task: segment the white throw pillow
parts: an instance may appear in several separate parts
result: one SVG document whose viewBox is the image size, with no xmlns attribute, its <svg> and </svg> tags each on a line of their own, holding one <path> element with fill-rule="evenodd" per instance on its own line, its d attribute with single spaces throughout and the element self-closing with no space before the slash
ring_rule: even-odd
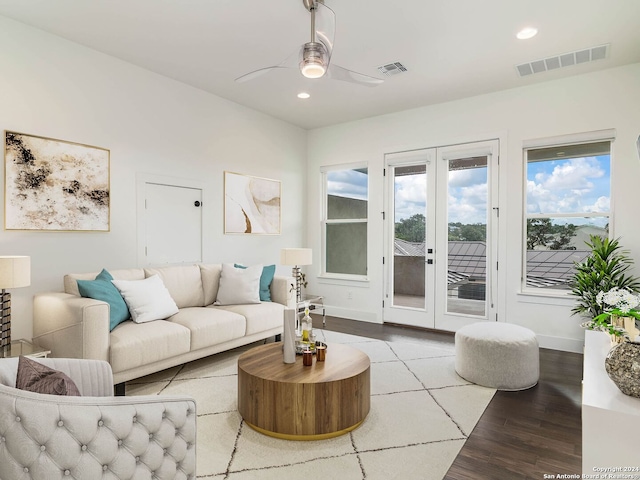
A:
<svg viewBox="0 0 640 480">
<path fill-rule="evenodd" d="M 217 297 L 215 304 L 220 305 L 254 304 L 260 302 L 259 291 L 260 283 L 263 267 L 262 265 L 255 265 L 245 269 L 237 268 L 232 264 L 223 264 L 222 268 Z"/>
<path fill-rule="evenodd" d="M 134 322 L 138 323 L 142 323 L 154 320 L 164 319 L 178 313 L 178 308 L 167 289 L 158 275 L 153 275 L 143 280 L 130 281 L 128 280 L 112 280 L 112 282 L 121 293 L 128 307 Z"/>
</svg>

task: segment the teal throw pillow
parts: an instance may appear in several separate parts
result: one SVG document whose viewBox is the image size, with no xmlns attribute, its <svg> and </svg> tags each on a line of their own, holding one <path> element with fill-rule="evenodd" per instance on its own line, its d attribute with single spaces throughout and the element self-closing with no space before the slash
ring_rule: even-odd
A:
<svg viewBox="0 0 640 480">
<path fill-rule="evenodd" d="M 263 266 L 263 270 L 261 275 L 260 280 L 259 296 L 261 301 L 272 302 L 270 290 L 270 286 L 273 280 L 275 273 L 276 265 L 269 265 L 267 266 Z M 234 264 L 234 268 L 239 268 L 246 269 L 247 267 L 243 265 L 239 264 Z"/>
<path fill-rule="evenodd" d="M 121 294 L 112 282 L 113 278 L 111 274 L 104 268 L 101 273 L 97 276 L 95 280 L 77 280 L 78 288 L 82 297 L 90 298 L 107 302 L 110 306 L 110 331 L 114 329 L 118 324 L 130 318 L 130 314 L 127 306 Z"/>
</svg>

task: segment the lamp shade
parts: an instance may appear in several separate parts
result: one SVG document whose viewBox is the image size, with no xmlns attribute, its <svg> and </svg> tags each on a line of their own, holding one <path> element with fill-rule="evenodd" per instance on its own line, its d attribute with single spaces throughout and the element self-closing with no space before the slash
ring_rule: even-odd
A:
<svg viewBox="0 0 640 480">
<path fill-rule="evenodd" d="M 0 289 L 6 289 L 30 286 L 30 256 L 0 256 Z"/>
<path fill-rule="evenodd" d="M 312 265 L 312 249 L 304 248 L 283 248 L 281 251 L 281 264 L 291 266 Z"/>
</svg>

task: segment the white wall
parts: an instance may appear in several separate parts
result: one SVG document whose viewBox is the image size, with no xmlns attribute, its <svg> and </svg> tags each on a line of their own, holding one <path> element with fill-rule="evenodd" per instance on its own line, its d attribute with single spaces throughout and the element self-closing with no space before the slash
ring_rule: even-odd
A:
<svg viewBox="0 0 640 480">
<path fill-rule="evenodd" d="M 107 233 L 40 232 L 0 231 L 0 255 L 30 255 L 32 259 L 31 287 L 12 290 L 13 310 L 13 338 L 32 338 L 32 297 L 37 291 L 62 290 L 62 277 L 64 273 L 96 271 L 102 268 L 124 268 L 136 266 L 136 175 L 140 173 L 196 180 L 204 186 L 203 261 L 210 262 L 278 263 L 280 247 L 304 245 L 304 184 L 300 181 L 306 170 L 306 131 L 228 101 L 0 16 L 0 130 L 8 130 L 108 148 L 111 153 L 111 231 Z M 283 208 L 282 234 L 278 236 L 232 236 L 223 234 L 223 170 L 282 180 Z M 281 273 L 290 273 L 290 267 L 280 267 Z M 1 188 L 4 192 L 4 172 L 2 168 Z"/>
<path fill-rule="evenodd" d="M 310 274 L 308 291 L 324 295 L 330 310 L 352 318 L 376 322 L 382 322 L 383 272 L 383 229 L 381 213 L 383 209 L 383 171 L 384 153 L 414 148 L 423 148 L 499 137 L 501 141 L 500 182 L 500 219 L 501 223 L 499 289 L 505 293 L 501 306 L 498 319 L 527 326 L 536 332 L 543 346 L 580 352 L 585 333 L 579 327 L 579 318 L 569 315 L 573 300 L 526 296 L 519 293 L 520 285 L 522 245 L 523 165 L 522 145 L 525 140 L 615 128 L 617 136 L 613 146 L 612 191 L 615 214 L 612 224 L 614 236 L 621 236 L 623 246 L 630 250 L 636 263 L 640 263 L 640 231 L 637 210 L 637 198 L 640 163 L 635 144 L 640 132 L 640 64 L 545 83 L 310 131 L 308 139 L 308 238 L 318 260 L 320 251 L 321 166 L 368 161 L 370 178 L 369 239 L 369 283 L 331 282 Z M 347 299 L 346 290 L 353 291 L 353 300 Z"/>
</svg>

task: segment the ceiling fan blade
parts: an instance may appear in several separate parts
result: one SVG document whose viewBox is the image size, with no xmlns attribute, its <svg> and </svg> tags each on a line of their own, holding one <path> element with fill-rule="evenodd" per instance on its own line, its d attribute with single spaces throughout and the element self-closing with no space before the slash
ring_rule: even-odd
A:
<svg viewBox="0 0 640 480">
<path fill-rule="evenodd" d="M 284 66 L 277 65 L 275 66 L 267 67 L 256 70 L 243 75 L 235 79 L 235 82 L 241 83 L 252 80 L 265 74 L 273 70 L 283 68 L 289 68 Z"/>
<path fill-rule="evenodd" d="M 315 32 L 316 40 L 323 43 L 327 50 L 328 58 L 328 63 L 330 60 L 334 44 L 336 20 L 334 11 L 323 3 L 315 2 L 316 7 L 315 20 Z"/>
<path fill-rule="evenodd" d="M 355 83 L 365 86 L 374 87 L 383 83 L 384 83 L 384 80 L 378 78 L 352 71 L 334 64 L 330 64 L 327 71 L 326 76 L 331 79 Z"/>
<path fill-rule="evenodd" d="M 290 55 L 283 61 L 277 65 L 262 68 L 252 71 L 241 76 L 235 79 L 236 82 L 241 83 L 252 80 L 265 74 L 271 71 L 278 69 L 293 68 L 297 68 L 299 61 L 298 59 L 301 54 L 297 51 Z"/>
</svg>

